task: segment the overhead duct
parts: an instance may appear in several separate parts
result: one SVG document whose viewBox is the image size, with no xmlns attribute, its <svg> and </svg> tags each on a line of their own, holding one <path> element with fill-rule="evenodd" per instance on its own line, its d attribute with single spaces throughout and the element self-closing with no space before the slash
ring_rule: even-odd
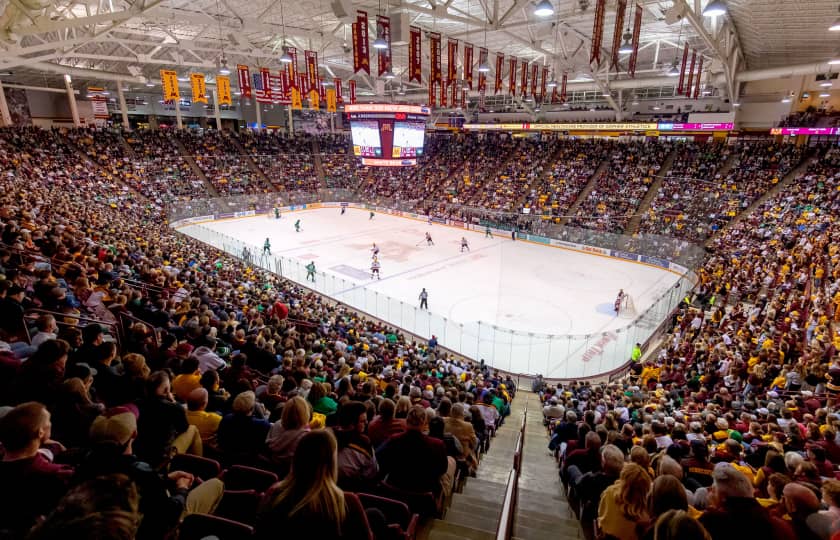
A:
<svg viewBox="0 0 840 540">
<path fill-rule="evenodd" d="M 27 69 L 28 68 L 60 74 L 68 74 L 74 77 L 86 79 L 115 81 L 133 83 L 139 84 L 145 82 L 145 78 L 138 76 L 134 76 L 118 73 L 65 66 L 48 62 L 38 62 L 26 65 Z"/>
</svg>

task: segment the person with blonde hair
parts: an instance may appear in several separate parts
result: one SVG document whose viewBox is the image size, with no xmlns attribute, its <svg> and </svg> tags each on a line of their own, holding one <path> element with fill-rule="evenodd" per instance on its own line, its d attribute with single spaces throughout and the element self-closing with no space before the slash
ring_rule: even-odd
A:
<svg viewBox="0 0 840 540">
<path fill-rule="evenodd" d="M 313 413 L 308 402 L 300 396 L 295 396 L 284 404 L 280 420 L 272 424 L 265 441 L 268 448 L 271 461 L 284 471 L 290 467 L 296 449 L 300 441 L 310 430 L 310 420 Z"/>
<path fill-rule="evenodd" d="M 712 540 L 709 534 L 700 522 L 693 518 L 684 510 L 680 510 L 672 509 L 662 514 L 657 520 L 653 529 L 653 540 Z"/>
<path fill-rule="evenodd" d="M 258 539 L 275 539 L 280 534 L 285 537 L 303 537 L 323 539 L 372 539 L 365 512 L 359 500 L 354 494 L 344 492 L 337 486 L 337 441 L 330 430 L 317 430 L 305 434 L 300 440 L 292 461 L 291 469 L 287 477 L 267 491 L 258 507 L 255 531 Z"/>
<path fill-rule="evenodd" d="M 651 489 L 651 479 L 644 468 L 635 463 L 628 463 L 623 467 L 618 481 L 606 489 L 602 495 L 598 510 L 598 525 L 605 535 L 621 540 L 640 540 L 650 521 L 647 499 Z"/>
</svg>

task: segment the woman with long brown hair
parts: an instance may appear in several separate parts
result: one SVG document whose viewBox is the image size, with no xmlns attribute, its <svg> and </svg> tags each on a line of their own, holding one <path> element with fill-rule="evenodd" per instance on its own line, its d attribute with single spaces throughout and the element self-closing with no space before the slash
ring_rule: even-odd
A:
<svg viewBox="0 0 840 540">
<path fill-rule="evenodd" d="M 648 496 L 651 489 L 651 479 L 647 472 L 640 466 L 634 463 L 628 463 L 623 467 L 618 481 L 606 489 L 601 497 L 598 512 L 598 524 L 606 538 L 612 538 L 620 540 L 639 540 L 649 524 L 650 518 L 647 501 Z"/>
<path fill-rule="evenodd" d="M 261 539 L 275 539 L 280 535 L 284 537 L 306 537 L 322 539 L 373 539 L 362 505 L 354 494 L 344 492 L 337 486 L 337 441 L 330 430 L 310 431 L 300 439 L 293 458 L 291 470 L 286 478 L 272 487 L 265 495 L 258 509 L 256 528 L 257 537 Z"/>
</svg>

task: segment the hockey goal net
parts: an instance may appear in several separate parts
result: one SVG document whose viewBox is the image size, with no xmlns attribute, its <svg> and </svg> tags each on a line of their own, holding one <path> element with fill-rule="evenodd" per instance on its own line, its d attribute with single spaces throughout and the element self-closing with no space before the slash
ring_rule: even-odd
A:
<svg viewBox="0 0 840 540">
<path fill-rule="evenodd" d="M 622 299 L 620 306 L 619 315 L 623 316 L 632 317 L 636 315 L 636 310 L 633 298 L 630 294 L 625 293 Z"/>
</svg>

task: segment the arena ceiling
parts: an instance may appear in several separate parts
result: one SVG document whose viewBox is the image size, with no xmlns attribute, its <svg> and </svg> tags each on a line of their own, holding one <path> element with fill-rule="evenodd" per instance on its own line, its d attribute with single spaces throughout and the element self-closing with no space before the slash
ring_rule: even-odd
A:
<svg viewBox="0 0 840 540">
<path fill-rule="evenodd" d="M 325 76 L 352 77 L 349 18 L 337 17 L 332 0 L 95 0 L 80 1 L 6 0 L 0 19 L 0 70 L 5 83 L 63 87 L 62 74 L 71 74 L 77 86 L 88 84 L 114 86 L 118 80 L 135 90 L 147 80 L 157 81 L 159 68 L 173 68 L 184 74 L 191 70 L 215 73 L 222 53 L 231 67 L 239 63 L 279 69 L 283 42 L 301 49 L 317 49 Z M 638 0 L 644 9 L 636 81 L 625 81 L 625 88 L 674 84 L 664 73 L 679 56 L 686 42 L 705 57 L 705 81 L 713 82 L 724 97 L 738 97 L 737 75 L 744 71 L 826 61 L 838 54 L 840 36 L 827 28 L 838 15 L 838 0 L 723 0 L 729 8 L 727 15 L 711 19 L 700 14 L 710 0 Z M 555 14 L 543 20 L 533 14 L 534 0 L 355 0 L 349 17 L 361 8 L 371 15 L 405 13 L 413 25 L 480 46 L 518 57 L 547 64 L 557 72 L 568 71 L 571 79 L 580 73 L 594 75 L 597 88 L 621 87 L 615 82 L 627 79 L 625 58 L 618 71 L 592 67 L 589 63 L 595 0 L 553 0 Z M 607 0 L 603 47 L 608 58 L 615 17 L 616 0 Z M 394 45 L 394 68 L 398 78 L 407 68 L 407 44 Z M 378 85 L 372 77 L 356 75 L 359 86 L 372 92 Z M 424 82 L 428 72 L 428 41 L 423 41 Z M 625 27 L 632 18 L 633 2 L 629 0 Z M 375 36 L 375 27 L 370 30 L 371 42 Z"/>
</svg>

